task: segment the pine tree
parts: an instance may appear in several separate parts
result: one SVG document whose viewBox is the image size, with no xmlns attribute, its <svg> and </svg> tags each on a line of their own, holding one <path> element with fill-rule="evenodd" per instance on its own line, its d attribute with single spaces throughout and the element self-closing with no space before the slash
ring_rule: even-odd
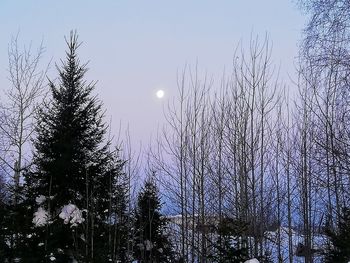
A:
<svg viewBox="0 0 350 263">
<path fill-rule="evenodd" d="M 25 174 L 26 186 L 28 190 L 29 206 L 34 217 L 33 221 L 36 225 L 35 234 L 32 238 L 36 243 L 36 249 L 41 251 L 40 255 L 36 262 L 42 262 L 56 260 L 56 262 L 67 262 L 72 259 L 99 262 L 107 262 L 108 246 L 107 241 L 108 229 L 107 225 L 110 195 L 109 188 L 110 178 L 114 178 L 120 170 L 113 155 L 109 150 L 109 143 L 105 141 L 106 126 L 103 120 L 102 104 L 92 93 L 95 86 L 94 82 L 87 83 L 83 78 L 87 70 L 86 64 L 81 65 L 77 53 L 80 44 L 76 33 L 71 32 L 70 37 L 66 42 L 68 47 L 66 58 L 61 67 L 56 66 L 59 74 L 58 83 L 50 82 L 52 99 L 39 110 L 38 119 L 36 130 L 37 137 L 34 142 L 35 152 L 34 150 L 33 170 Z"/>
<path fill-rule="evenodd" d="M 333 231 L 328 228 L 326 232 L 329 238 L 331 243 L 330 247 L 325 256 L 326 262 L 350 262 L 350 208 L 343 208 L 342 213 L 339 218 L 338 227 L 338 231 Z"/>
<path fill-rule="evenodd" d="M 4 258 L 3 259 L 7 258 L 8 255 L 7 254 L 8 247 L 5 241 L 6 240 L 5 231 L 6 231 L 5 228 L 4 220 L 5 216 L 5 210 L 3 205 L 1 203 L 0 205 L 0 258 Z"/>
<path fill-rule="evenodd" d="M 223 263 L 238 263 L 246 261 L 249 258 L 247 244 L 243 243 L 241 237 L 247 230 L 247 224 L 239 220 L 235 220 L 227 217 L 222 219 L 218 226 L 217 232 L 218 236 L 217 242 L 213 244 L 213 254 L 209 256 L 214 262 Z"/>
<path fill-rule="evenodd" d="M 138 262 L 149 263 L 153 263 L 174 262 L 174 256 L 172 247 L 169 239 L 165 232 L 167 221 L 162 215 L 160 211 L 161 209 L 161 203 L 156 184 L 152 179 L 148 179 L 139 195 L 135 215 L 135 227 L 136 235 L 135 240 L 134 257 Z"/>
<path fill-rule="evenodd" d="M 6 235 L 7 225 L 6 218 L 8 214 L 8 211 L 5 198 L 5 193 L 4 188 L 5 190 L 5 184 L 1 175 L 0 176 L 0 259 L 4 259 L 8 257 L 8 246 L 5 241 L 6 241 Z"/>
<path fill-rule="evenodd" d="M 114 192 L 113 205 L 112 209 L 113 213 L 112 219 L 114 219 L 113 230 L 113 262 L 130 262 L 130 256 L 128 253 L 128 241 L 129 235 L 128 230 L 129 232 L 128 226 L 129 222 L 128 222 L 131 218 L 127 211 L 126 187 L 123 181 L 116 184 Z"/>
</svg>

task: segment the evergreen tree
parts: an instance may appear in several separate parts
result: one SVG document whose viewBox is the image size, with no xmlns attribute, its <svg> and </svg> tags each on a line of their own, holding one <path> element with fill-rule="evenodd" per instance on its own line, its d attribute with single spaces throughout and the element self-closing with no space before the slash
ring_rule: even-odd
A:
<svg viewBox="0 0 350 263">
<path fill-rule="evenodd" d="M 325 256 L 326 262 L 350 262 L 350 208 L 343 208 L 342 213 L 339 218 L 338 225 L 338 231 L 333 231 L 328 228 L 326 232 L 329 237 L 331 243 L 330 247 Z"/>
<path fill-rule="evenodd" d="M 0 259 L 4 259 L 8 257 L 8 252 L 9 248 L 5 241 L 6 241 L 7 225 L 6 218 L 8 214 L 8 211 L 5 198 L 5 190 L 4 192 L 5 186 L 4 181 L 1 175 L 0 176 Z"/>
<path fill-rule="evenodd" d="M 5 215 L 5 210 L 3 205 L 1 203 L 0 206 L 0 258 L 6 259 L 8 256 L 8 247 L 5 241 L 6 239 L 5 232 L 6 234 L 6 229 L 4 221 Z"/>
<path fill-rule="evenodd" d="M 113 202 L 113 208 L 112 206 L 113 215 L 111 219 L 114 219 L 113 230 L 113 262 L 129 262 L 131 255 L 128 254 L 129 237 L 128 228 L 129 222 L 128 222 L 131 218 L 127 211 L 126 186 L 123 181 L 118 183 L 115 187 Z"/>
<path fill-rule="evenodd" d="M 32 246 L 42 250 L 35 262 L 50 262 L 54 260 L 58 262 L 68 262 L 74 258 L 79 261 L 106 262 L 108 257 L 107 227 L 109 203 L 111 193 L 108 191 L 111 178 L 115 178 L 120 170 L 119 165 L 113 154 L 109 150 L 109 143 L 105 141 L 106 126 L 103 120 L 102 104 L 92 94 L 95 84 L 94 82 L 87 83 L 83 78 L 87 70 L 86 64 L 81 65 L 77 55 L 77 50 L 80 46 L 76 33 L 71 32 L 70 37 L 66 42 L 68 47 L 66 54 L 66 59 L 62 66 L 57 68 L 59 74 L 58 83 L 50 82 L 52 99 L 39 110 L 38 119 L 36 130 L 37 137 L 34 142 L 35 152 L 34 150 L 33 170 L 25 174 L 26 186 L 28 190 L 28 207 L 32 208 L 30 213 L 34 214 L 35 234 L 32 238 Z"/>
<path fill-rule="evenodd" d="M 169 239 L 165 232 L 167 221 L 162 215 L 160 211 L 161 207 L 161 203 L 157 188 L 155 183 L 152 179 L 148 179 L 139 195 L 135 215 L 135 229 L 136 235 L 135 240 L 134 257 L 138 262 L 147 263 L 151 263 L 174 262 L 173 250 Z"/>
<path fill-rule="evenodd" d="M 223 218 L 221 222 L 219 223 L 217 232 L 218 236 L 217 242 L 213 245 L 214 249 L 213 254 L 209 256 L 214 262 L 223 263 L 236 263 L 244 262 L 249 259 L 248 252 L 248 248 L 246 243 L 242 241 L 242 236 L 247 230 L 247 224 L 239 220 L 235 220 L 231 218 Z"/>
<path fill-rule="evenodd" d="M 18 195 L 18 205 L 14 205 L 12 195 L 12 189 L 11 185 L 5 186 L 5 182 L 4 178 L 0 174 L 0 259 L 4 261 L 13 262 L 17 258 L 21 256 L 24 246 L 24 241 L 20 236 L 26 226 L 25 225 L 25 218 L 21 205 L 23 198 L 21 195 Z"/>
</svg>

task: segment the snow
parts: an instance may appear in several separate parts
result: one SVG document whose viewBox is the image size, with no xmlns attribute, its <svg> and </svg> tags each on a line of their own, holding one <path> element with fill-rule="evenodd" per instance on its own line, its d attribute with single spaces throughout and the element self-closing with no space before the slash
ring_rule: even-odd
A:
<svg viewBox="0 0 350 263">
<path fill-rule="evenodd" d="M 37 211 L 37 212 L 34 213 L 34 217 L 32 221 L 36 227 L 40 227 L 46 225 L 48 221 L 49 217 L 48 213 L 44 208 L 40 207 L 39 207 Z"/>
<path fill-rule="evenodd" d="M 260 262 L 256 259 L 254 258 L 249 260 L 248 260 L 243 263 L 258 263 Z"/>
<path fill-rule="evenodd" d="M 64 220 L 64 224 L 71 224 L 71 227 L 76 226 L 79 224 L 83 223 L 85 221 L 82 215 L 82 212 L 76 205 L 72 204 L 68 204 L 63 207 L 60 214 L 59 215 L 60 218 Z"/>
<path fill-rule="evenodd" d="M 280 242 L 280 255 L 283 262 L 289 262 L 289 235 L 291 235 L 292 255 L 292 262 L 297 263 L 304 263 L 305 259 L 303 256 L 297 256 L 296 252 L 299 244 L 305 244 L 305 238 L 301 230 L 296 228 L 289 229 L 287 226 L 282 226 L 278 228 L 264 233 L 265 240 L 263 249 L 270 255 L 272 262 L 278 262 L 279 255 L 278 252 L 278 242 Z M 326 249 L 328 240 L 324 233 L 314 233 L 312 237 L 312 248 L 315 252 L 313 255 L 313 263 L 319 263 L 323 262 L 323 253 Z M 168 220 L 168 226 L 167 230 L 173 242 L 177 243 L 181 242 L 180 238 L 182 218 L 181 215 L 174 215 L 172 216 L 165 216 Z M 216 238 L 215 234 L 213 234 L 212 240 L 215 240 Z M 187 220 L 191 219 L 190 214 L 187 218 Z M 252 243 L 255 241 L 251 238 L 250 243 Z M 256 262 L 258 261 L 247 261 L 250 262 Z M 278 239 L 280 234 L 280 240 Z"/>
<path fill-rule="evenodd" d="M 272 254 L 273 259 L 277 261 L 278 255 L 277 249 L 278 239 L 278 233 L 280 234 L 281 242 L 281 256 L 286 262 L 289 257 L 289 241 L 288 243 L 289 235 L 290 231 L 292 243 L 294 255 L 293 256 L 293 262 L 300 263 L 304 262 L 304 257 L 295 255 L 295 253 L 298 248 L 299 244 L 304 244 L 305 238 L 301 231 L 299 231 L 292 229 L 289 231 L 288 227 L 281 227 L 273 231 L 266 232 L 265 235 L 268 241 L 266 244 L 266 249 L 270 250 Z M 319 251 L 324 251 L 327 242 L 327 238 L 325 235 L 321 234 L 314 233 L 313 238 L 313 245 L 312 249 Z M 316 263 L 322 262 L 322 253 L 318 252 L 314 254 L 313 260 Z"/>
<path fill-rule="evenodd" d="M 38 205 L 40 205 L 44 202 L 46 201 L 46 197 L 42 195 L 41 195 L 37 197 L 36 198 L 35 200 Z"/>
<path fill-rule="evenodd" d="M 145 243 L 145 247 L 146 251 L 151 251 L 152 247 L 153 249 L 153 245 L 152 242 L 149 240 L 145 240 L 144 243 Z"/>
</svg>

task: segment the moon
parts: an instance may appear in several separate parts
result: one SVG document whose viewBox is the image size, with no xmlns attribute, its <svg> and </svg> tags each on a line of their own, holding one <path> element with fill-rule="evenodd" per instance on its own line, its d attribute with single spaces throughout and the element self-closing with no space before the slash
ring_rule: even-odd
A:
<svg viewBox="0 0 350 263">
<path fill-rule="evenodd" d="M 162 98 L 164 97 L 164 91 L 162 90 L 158 90 L 156 93 L 157 98 L 161 99 Z"/>
</svg>

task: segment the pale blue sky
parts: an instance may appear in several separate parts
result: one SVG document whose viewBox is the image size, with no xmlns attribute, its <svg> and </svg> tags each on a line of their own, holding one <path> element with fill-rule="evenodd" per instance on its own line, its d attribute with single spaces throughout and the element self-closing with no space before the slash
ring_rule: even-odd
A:
<svg viewBox="0 0 350 263">
<path fill-rule="evenodd" d="M 176 78 L 177 70 L 181 70 L 185 64 L 195 64 L 197 60 L 201 72 L 207 71 L 218 82 L 223 68 L 229 71 L 235 47 L 240 39 L 247 43 L 252 32 L 263 37 L 267 31 L 273 43 L 273 59 L 281 68 L 281 76 L 288 82 L 288 74 L 294 76 L 294 63 L 305 19 L 292 0 L 203 0 L 199 1 L 179 0 L 168 1 L 164 0 L 123 0 L 94 0 L 62 0 L 58 1 L 38 0 L 0 0 L 0 90 L 9 86 L 6 79 L 7 57 L 7 47 L 12 35 L 16 35 L 19 29 L 22 44 L 33 41 L 33 46 L 38 45 L 43 37 L 47 51 L 45 55 L 46 59 L 52 58 L 57 61 L 64 56 L 65 46 L 63 35 L 68 35 L 71 29 L 77 29 L 83 44 L 80 51 L 82 61 L 90 60 L 88 80 L 98 80 L 97 91 L 104 103 L 108 117 L 112 116 L 114 133 L 118 132 L 120 120 L 124 127 L 129 123 L 134 142 L 142 140 L 146 145 L 151 134 L 155 135 L 157 127 L 163 123 L 162 105 L 176 94 Z M 156 99 L 155 92 L 159 87 L 166 91 L 166 98 L 161 101 Z M 53 77 L 57 76 L 53 66 L 49 75 Z"/>
</svg>

